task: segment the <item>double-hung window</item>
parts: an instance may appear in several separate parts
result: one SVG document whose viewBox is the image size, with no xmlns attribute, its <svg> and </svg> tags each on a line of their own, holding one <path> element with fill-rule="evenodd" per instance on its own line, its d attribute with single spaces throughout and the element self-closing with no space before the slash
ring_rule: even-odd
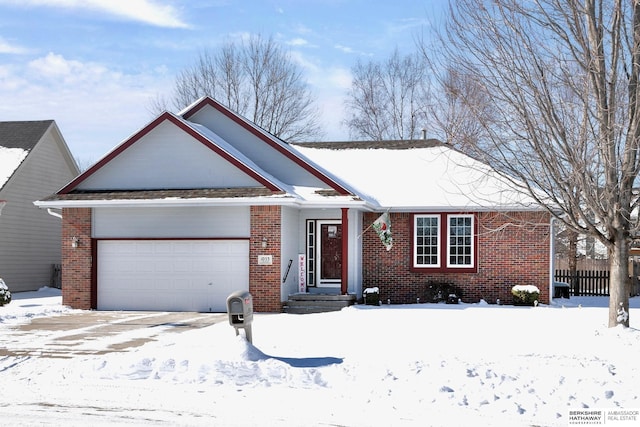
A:
<svg viewBox="0 0 640 427">
<path fill-rule="evenodd" d="M 441 265 L 440 236 L 440 216 L 436 215 L 416 215 L 414 218 L 414 267 L 433 267 L 437 268 Z"/>
<path fill-rule="evenodd" d="M 476 237 L 475 216 L 470 214 L 418 214 L 414 215 L 413 228 L 413 268 L 418 269 L 424 269 L 444 271 L 468 271 L 476 268 Z"/>
</svg>

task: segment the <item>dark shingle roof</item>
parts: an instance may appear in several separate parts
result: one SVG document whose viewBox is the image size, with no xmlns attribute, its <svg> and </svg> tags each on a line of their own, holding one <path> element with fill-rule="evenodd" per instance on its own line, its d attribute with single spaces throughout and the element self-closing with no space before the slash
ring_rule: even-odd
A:
<svg viewBox="0 0 640 427">
<path fill-rule="evenodd" d="M 0 146 L 11 148 L 18 148 L 30 151 L 39 141 L 43 135 L 53 122 L 53 120 L 44 120 L 42 121 L 14 121 L 0 122 Z"/>
<path fill-rule="evenodd" d="M 305 147 L 321 149 L 332 149 L 336 150 L 351 149 L 397 149 L 428 148 L 444 144 L 436 139 L 421 139 L 419 140 L 396 140 L 374 141 L 351 141 L 329 142 L 315 142 L 291 143 L 291 145 Z"/>
<path fill-rule="evenodd" d="M 70 201 L 77 200 L 81 201 L 98 200 L 136 200 L 159 199 L 174 198 L 185 199 L 206 198 L 210 199 L 271 196 L 284 194 L 284 192 L 274 192 L 263 187 L 244 187 L 242 188 L 228 188 L 196 189 L 132 190 L 78 191 L 74 191 L 64 194 L 54 194 L 42 200 L 47 201 L 56 201 L 63 200 Z"/>
</svg>

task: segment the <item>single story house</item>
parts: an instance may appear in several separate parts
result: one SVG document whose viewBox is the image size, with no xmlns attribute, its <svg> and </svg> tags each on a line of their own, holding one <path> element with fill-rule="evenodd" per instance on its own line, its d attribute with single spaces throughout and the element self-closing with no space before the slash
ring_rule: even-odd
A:
<svg viewBox="0 0 640 427">
<path fill-rule="evenodd" d="M 550 298 L 550 216 L 484 165 L 435 140 L 375 142 L 288 144 L 206 96 L 177 114 L 164 112 L 56 193 L 35 203 L 41 208 L 62 209 L 62 283 L 63 303 L 75 308 L 110 310 L 226 311 L 226 296 L 237 290 L 251 291 L 255 311 L 279 312 L 289 295 L 304 292 L 352 294 L 361 299 L 364 288 L 379 287 L 382 298 L 397 303 L 415 302 L 429 282 L 448 282 L 461 288 L 463 301 L 510 299 L 510 289 L 515 284 L 538 285 L 543 303 Z M 381 242 L 378 231 L 390 225 L 392 241 Z"/>
<path fill-rule="evenodd" d="M 57 125 L 54 120 L 40 120 L 38 121 L 10 121 L 0 122 L 0 197 L 4 205 L 0 213 L 0 275 L 6 283 L 11 292 L 32 291 L 44 286 L 58 285 L 57 280 L 56 269 L 61 263 L 60 237 L 62 228 L 60 219 L 47 214 L 45 210 L 37 209 L 33 203 L 59 189 L 79 174 L 79 170 Z"/>
</svg>

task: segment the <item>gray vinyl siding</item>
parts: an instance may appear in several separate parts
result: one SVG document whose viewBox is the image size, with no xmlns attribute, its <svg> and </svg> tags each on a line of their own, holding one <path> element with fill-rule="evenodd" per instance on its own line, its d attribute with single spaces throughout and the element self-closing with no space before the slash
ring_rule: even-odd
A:
<svg viewBox="0 0 640 427">
<path fill-rule="evenodd" d="M 121 207 L 117 208 L 107 207 L 93 209 L 93 237 L 98 238 L 250 238 L 250 206 L 244 206 L 228 207 L 141 207 L 131 208 Z"/>
<path fill-rule="evenodd" d="M 132 189 L 173 188 L 212 188 L 255 187 L 260 185 L 255 179 L 242 172 L 234 165 L 171 123 L 162 123 L 157 128 L 128 148 L 125 156 L 117 156 L 76 187 L 85 190 L 128 190 Z M 189 173 L 184 173 L 186 164 L 189 168 Z"/>
<path fill-rule="evenodd" d="M 64 156 L 50 128 L 43 136 L 42 140 L 36 145 L 0 192 L 0 198 L 9 201 L 0 214 L 0 275 L 5 281 L 12 292 L 34 290 L 51 284 L 52 265 L 61 263 L 61 220 L 48 214 L 46 210 L 37 208 L 33 202 L 54 193 L 74 178 L 74 165 L 69 165 L 69 159 Z"/>
<path fill-rule="evenodd" d="M 298 282 L 299 278 L 298 261 L 298 254 L 305 251 L 299 252 L 299 241 L 305 239 L 305 234 L 300 235 L 298 227 L 300 220 L 300 210 L 288 207 L 282 207 L 281 232 L 281 268 L 283 279 L 281 293 L 281 300 L 285 301 L 289 295 L 298 292 Z M 286 276 L 290 259 L 291 261 L 291 266 Z M 299 233 L 291 232 L 297 229 Z"/>
<path fill-rule="evenodd" d="M 252 160 L 261 168 L 284 183 L 295 185 L 324 188 L 326 184 L 303 167 L 268 144 L 261 141 L 249 131 L 232 120 L 230 120 L 220 112 L 208 107 L 202 109 L 188 119 L 191 121 L 200 124 L 214 131 L 242 153 L 251 153 Z M 296 156 L 300 155 L 294 150 Z"/>
</svg>

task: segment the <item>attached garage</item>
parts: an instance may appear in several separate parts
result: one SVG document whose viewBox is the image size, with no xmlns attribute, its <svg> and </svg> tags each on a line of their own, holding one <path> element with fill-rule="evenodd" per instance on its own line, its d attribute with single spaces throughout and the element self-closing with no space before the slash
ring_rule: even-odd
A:
<svg viewBox="0 0 640 427">
<path fill-rule="evenodd" d="M 249 241 L 244 239 L 232 240 L 176 240 L 99 240 L 97 246 L 97 309 L 104 310 L 194 311 L 201 312 L 226 312 L 226 297 L 236 290 L 249 290 Z"/>
<path fill-rule="evenodd" d="M 360 209 L 376 207 L 345 186 L 342 181 L 309 161 L 292 146 L 277 138 L 210 98 L 203 98 L 179 114 L 164 112 L 119 145 L 56 193 L 35 204 L 62 219 L 62 303 L 78 309 L 226 312 L 226 298 L 235 291 L 251 291 L 256 312 L 280 312 L 286 295 L 299 291 L 297 259 L 304 250 L 305 228 L 302 212 L 311 209 L 335 219 L 350 216 L 356 222 Z M 358 248 L 353 245 L 349 249 L 355 260 Z"/>
</svg>

